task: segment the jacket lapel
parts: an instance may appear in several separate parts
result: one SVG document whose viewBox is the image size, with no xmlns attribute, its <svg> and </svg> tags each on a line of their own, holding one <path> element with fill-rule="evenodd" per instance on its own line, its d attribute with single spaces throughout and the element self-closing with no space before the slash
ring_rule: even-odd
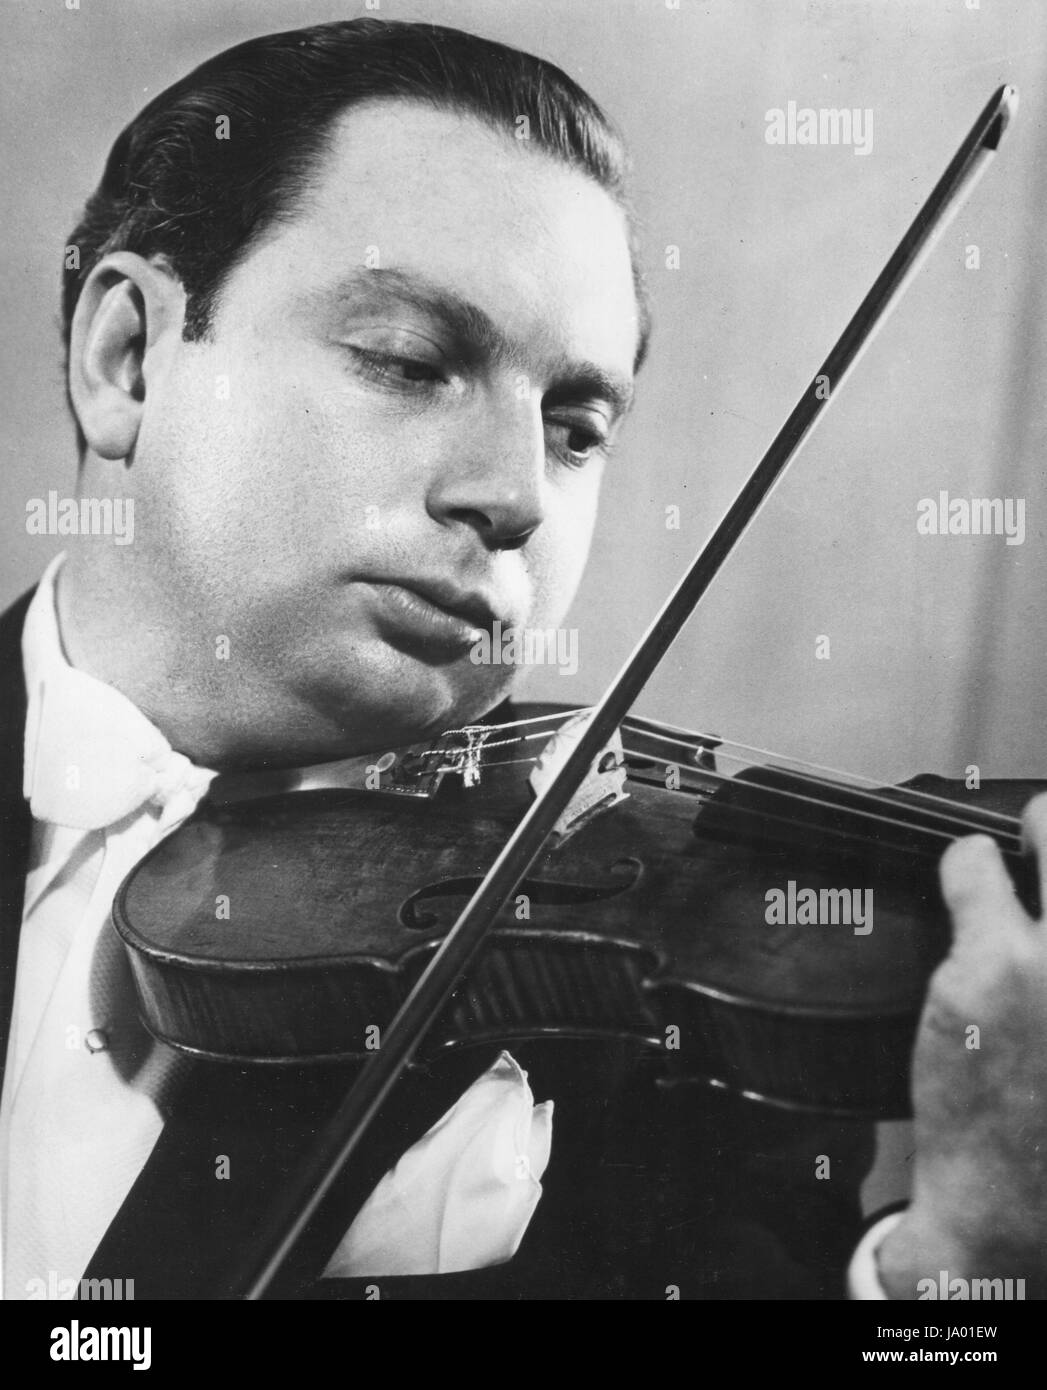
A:
<svg viewBox="0 0 1047 1390">
<path fill-rule="evenodd" d="M 24 734 L 27 704 L 21 649 L 21 639 L 25 616 L 32 596 L 30 591 L 0 617 L 0 1084 L 2 1080 L 13 1001 L 15 973 L 31 835 L 31 818 L 23 794 Z"/>
</svg>

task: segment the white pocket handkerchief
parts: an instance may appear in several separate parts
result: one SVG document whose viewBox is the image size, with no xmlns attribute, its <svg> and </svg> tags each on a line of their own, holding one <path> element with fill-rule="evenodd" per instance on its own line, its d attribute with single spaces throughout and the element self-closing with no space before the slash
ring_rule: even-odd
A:
<svg viewBox="0 0 1047 1390">
<path fill-rule="evenodd" d="M 325 1278 L 437 1274 L 481 1268 L 505 1262 L 516 1252 L 542 1193 L 540 1180 L 550 1157 L 553 1101 L 535 1105 L 526 1075 L 509 1053 L 503 1051 L 495 1063 L 384 1177 L 361 1210 L 325 1270 Z"/>
</svg>

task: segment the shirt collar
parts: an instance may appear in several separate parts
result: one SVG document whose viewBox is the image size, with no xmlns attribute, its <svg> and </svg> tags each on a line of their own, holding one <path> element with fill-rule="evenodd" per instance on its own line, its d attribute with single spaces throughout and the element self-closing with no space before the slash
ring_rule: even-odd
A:
<svg viewBox="0 0 1047 1390">
<path fill-rule="evenodd" d="M 116 823 L 148 804 L 159 811 L 161 823 L 170 825 L 193 810 L 215 774 L 174 751 L 160 730 L 118 689 L 70 665 L 62 646 L 56 604 L 56 579 L 65 554 L 57 556 L 46 569 L 26 615 L 22 646 L 27 685 L 24 792 L 36 820 L 83 829 L 99 829 Z"/>
</svg>

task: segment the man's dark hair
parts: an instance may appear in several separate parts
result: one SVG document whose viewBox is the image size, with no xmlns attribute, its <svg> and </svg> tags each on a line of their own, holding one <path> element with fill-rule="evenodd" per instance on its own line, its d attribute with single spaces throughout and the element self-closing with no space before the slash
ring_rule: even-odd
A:
<svg viewBox="0 0 1047 1390">
<path fill-rule="evenodd" d="M 112 149 L 101 181 L 68 243 L 79 247 L 79 266 L 65 270 L 62 300 L 65 347 L 81 289 L 92 268 L 109 252 L 126 249 L 147 257 L 164 256 L 188 293 L 184 340 L 205 338 L 223 282 L 267 228 L 294 213 L 327 143 L 333 119 L 356 104 L 382 98 L 410 99 L 474 116 L 513 135 L 525 130 L 530 144 L 587 174 L 628 211 L 624 187 L 627 163 L 622 141 L 597 104 L 559 68 L 534 56 L 452 28 L 360 18 L 259 37 L 216 55 L 153 99 L 120 134 Z M 220 117 L 227 117 L 230 139 L 217 138 Z"/>
</svg>

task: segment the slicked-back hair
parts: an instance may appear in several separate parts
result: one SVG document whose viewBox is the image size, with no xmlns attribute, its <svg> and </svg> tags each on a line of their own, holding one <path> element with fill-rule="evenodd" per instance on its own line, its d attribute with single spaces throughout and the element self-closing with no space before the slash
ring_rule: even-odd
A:
<svg viewBox="0 0 1047 1390">
<path fill-rule="evenodd" d="M 446 27 L 363 18 L 258 37 L 217 54 L 153 99 L 117 137 L 101 179 L 68 243 L 79 248 L 79 267 L 65 269 L 62 299 L 65 346 L 83 283 L 101 258 L 117 249 L 165 259 L 186 288 L 185 341 L 206 338 L 224 279 L 269 228 L 293 216 L 326 149 L 335 117 L 358 104 L 383 98 L 408 99 L 476 117 L 514 136 L 525 130 L 530 145 L 581 171 L 607 191 L 628 212 L 625 189 L 627 162 L 621 138 L 593 99 L 555 65 L 502 44 Z M 638 294 L 646 339 L 646 313 L 638 274 Z M 230 138 L 218 138 L 224 116 Z"/>
</svg>

